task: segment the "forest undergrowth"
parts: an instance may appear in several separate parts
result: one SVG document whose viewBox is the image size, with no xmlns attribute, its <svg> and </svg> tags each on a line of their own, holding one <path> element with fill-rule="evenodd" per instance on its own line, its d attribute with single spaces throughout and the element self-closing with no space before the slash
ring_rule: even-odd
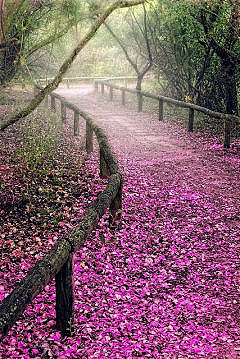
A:
<svg viewBox="0 0 240 359">
<path fill-rule="evenodd" d="M 50 112 L 45 107 L 41 107 L 28 118 L 6 130 L 1 136 L 0 157 L 0 215 L 1 277 L 3 281 L 0 287 L 0 300 L 4 297 L 27 272 L 30 266 L 36 262 L 57 240 L 68 228 L 72 228 L 76 222 L 75 211 L 80 218 L 86 205 L 95 197 L 89 190 L 93 185 L 93 175 L 87 171 L 85 166 L 86 156 L 84 145 L 85 138 L 71 136 L 73 129 L 69 123 L 62 124 L 60 118 Z M 17 91 L 14 95 L 15 101 L 10 96 L 7 100 L 10 105 L 5 104 L 0 107 L 2 121 L 18 106 L 23 103 L 17 101 L 19 94 Z M 29 93 L 24 96 L 29 100 Z M 14 274 L 9 276 L 9 272 Z"/>
<path fill-rule="evenodd" d="M 235 359 L 240 351 L 239 330 L 239 284 L 240 280 L 238 194 L 240 157 L 237 149 L 233 148 L 226 152 L 219 143 L 212 138 L 205 138 L 198 134 L 187 134 L 181 126 L 167 122 L 155 131 L 179 137 L 187 147 L 193 140 L 193 153 L 198 153 L 199 162 L 190 167 L 191 158 L 181 162 L 182 153 L 173 153 L 164 160 L 159 154 L 157 144 L 153 144 L 151 152 L 146 149 L 130 148 L 126 137 L 123 145 L 120 138 L 113 140 L 114 125 L 105 128 L 111 139 L 112 147 L 118 158 L 124 177 L 124 200 L 122 226 L 119 230 L 108 230 L 108 213 L 104 216 L 84 246 L 74 255 L 75 316 L 72 337 L 63 339 L 55 327 L 55 290 L 53 281 L 30 304 L 24 314 L 0 344 L 0 358 L 47 359 L 79 358 L 84 359 L 122 358 L 127 359 L 139 358 L 176 359 L 198 358 Z M 73 137 L 72 119 L 69 113 L 67 123 L 63 124 L 54 115 L 41 108 L 29 119 L 1 134 L 1 229 L 0 242 L 1 246 L 0 299 L 4 298 L 22 278 L 30 267 L 67 231 L 78 223 L 88 205 L 102 189 L 105 182 L 98 177 L 97 151 L 87 158 L 83 149 L 84 139 Z M 1 105 L 2 117 L 7 116 L 10 108 Z M 216 196 L 222 185 L 223 196 Z M 154 118 L 149 125 L 156 127 Z M 204 177 L 202 163 L 208 176 Z"/>
</svg>

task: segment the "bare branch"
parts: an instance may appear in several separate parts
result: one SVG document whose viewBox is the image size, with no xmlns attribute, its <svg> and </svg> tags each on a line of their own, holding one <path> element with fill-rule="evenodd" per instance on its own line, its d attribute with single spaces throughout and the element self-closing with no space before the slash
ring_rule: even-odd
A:
<svg viewBox="0 0 240 359">
<path fill-rule="evenodd" d="M 105 26 L 112 36 L 117 42 L 123 51 L 125 55 L 126 58 L 129 62 L 136 72 L 138 75 L 139 73 L 139 72 L 138 68 L 136 64 L 131 58 L 126 48 L 122 42 L 119 38 L 113 31 L 110 26 L 106 23 L 104 23 Z"/>
</svg>

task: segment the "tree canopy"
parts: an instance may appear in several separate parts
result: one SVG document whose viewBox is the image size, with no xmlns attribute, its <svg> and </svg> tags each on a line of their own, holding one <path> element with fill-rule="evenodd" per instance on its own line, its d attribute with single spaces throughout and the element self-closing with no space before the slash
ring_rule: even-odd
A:
<svg viewBox="0 0 240 359">
<path fill-rule="evenodd" d="M 239 65 L 240 59 L 240 50 L 239 29 L 240 25 L 239 4 L 238 0 L 187 0 L 169 1 L 165 0 L 137 1 L 110 1 L 86 0 L 81 2 L 74 0 L 21 0 L 15 1 L 1 0 L 0 52 L 0 86 L 7 85 L 13 77 L 22 73 L 33 78 L 35 74 L 49 73 L 55 77 L 60 67 L 62 75 L 71 68 L 66 63 L 78 60 L 72 70 L 82 74 L 104 76 L 115 72 L 119 74 L 126 70 L 137 75 L 139 82 L 137 87 L 141 89 L 141 81 L 149 69 L 165 95 L 193 102 L 214 110 L 238 114 L 238 92 L 240 77 Z M 99 35 L 90 36 L 92 40 L 80 57 L 74 56 L 72 49 L 78 47 L 79 39 L 87 37 L 103 14 L 117 2 L 117 7 L 128 7 L 140 2 L 146 5 L 120 13 L 116 12 L 106 21 L 102 21 L 107 29 L 101 28 Z M 112 61 L 112 57 L 120 59 L 117 63 Z M 64 71 L 60 65 L 65 61 Z M 54 86 L 50 86 L 48 90 L 53 90 Z M 68 56 L 67 62 L 64 56 Z"/>
<path fill-rule="evenodd" d="M 10 125 L 25 117 L 29 114 L 39 105 L 46 95 L 53 91 L 58 86 L 62 79 L 64 74 L 68 71 L 71 65 L 77 56 L 80 52 L 88 43 L 94 36 L 98 30 L 105 21 L 111 14 L 115 9 L 129 7 L 141 4 L 145 2 L 145 0 L 119 0 L 112 3 L 101 10 L 102 8 L 97 11 L 96 19 L 84 35 L 71 52 L 69 56 L 65 59 L 58 72 L 52 81 L 24 108 L 19 112 L 15 114 L 8 120 L 1 124 L 1 130 L 3 130 Z M 28 1 L 29 8 L 32 9 L 32 4 Z M 103 12 L 99 14 L 99 11 L 103 11 Z"/>
</svg>

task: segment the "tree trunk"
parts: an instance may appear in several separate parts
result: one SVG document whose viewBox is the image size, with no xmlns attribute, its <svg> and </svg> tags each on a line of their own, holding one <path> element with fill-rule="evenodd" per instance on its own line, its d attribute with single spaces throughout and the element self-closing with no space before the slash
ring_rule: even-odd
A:
<svg viewBox="0 0 240 359">
<path fill-rule="evenodd" d="M 238 105 L 237 90 L 236 75 L 237 67 L 235 63 L 228 58 L 224 59 L 221 59 L 221 67 L 222 71 L 223 81 L 225 92 L 225 102 L 226 112 L 230 114 L 233 114 L 238 116 Z"/>
<path fill-rule="evenodd" d="M 0 43 L 0 86 L 5 86 L 12 80 L 16 73 L 19 65 L 19 57 L 20 47 L 19 43 L 15 42 L 11 42 L 10 44 L 4 44 L 2 49 Z"/>
<path fill-rule="evenodd" d="M 142 87 L 143 76 L 142 75 L 138 75 L 137 77 L 137 81 L 136 90 L 137 90 L 141 91 Z"/>
</svg>

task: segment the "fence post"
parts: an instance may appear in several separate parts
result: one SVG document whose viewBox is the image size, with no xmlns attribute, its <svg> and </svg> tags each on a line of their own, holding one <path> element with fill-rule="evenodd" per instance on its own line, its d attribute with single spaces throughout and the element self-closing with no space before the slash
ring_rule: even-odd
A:
<svg viewBox="0 0 240 359">
<path fill-rule="evenodd" d="M 163 100 L 161 99 L 159 99 L 159 121 L 163 121 Z"/>
<path fill-rule="evenodd" d="M 79 136 L 79 113 L 78 111 L 74 111 L 74 136 Z"/>
<path fill-rule="evenodd" d="M 89 121 L 86 121 L 86 149 L 87 153 L 91 153 L 93 150 L 93 130 L 91 125 Z"/>
<path fill-rule="evenodd" d="M 109 89 L 110 89 L 109 93 L 110 99 L 110 101 L 113 101 L 113 89 L 110 85 Z"/>
<path fill-rule="evenodd" d="M 98 92 L 98 82 L 96 81 L 94 81 L 94 88 L 95 92 Z"/>
<path fill-rule="evenodd" d="M 194 116 L 194 109 L 190 108 L 189 109 L 189 116 L 188 127 L 188 131 L 193 132 L 193 128 Z"/>
<path fill-rule="evenodd" d="M 73 253 L 70 253 L 68 259 L 59 272 L 55 275 L 56 297 L 56 325 L 57 329 L 61 331 L 62 336 L 71 336 L 71 331 L 73 324 L 73 264 Z"/>
<path fill-rule="evenodd" d="M 137 97 L 138 95 L 138 112 L 141 112 L 142 111 L 143 97 L 141 93 L 142 92 L 138 92 Z"/>
<path fill-rule="evenodd" d="M 122 91 L 122 104 L 124 107 L 126 103 L 125 98 L 125 90 L 124 89 L 120 90 Z"/>
<path fill-rule="evenodd" d="M 103 178 L 108 178 L 110 174 L 107 164 L 103 155 L 102 149 L 100 147 L 100 177 Z"/>
<path fill-rule="evenodd" d="M 101 93 L 104 94 L 104 83 L 101 83 Z"/>
<path fill-rule="evenodd" d="M 51 93 L 50 97 L 51 101 L 51 110 L 54 112 L 56 112 L 56 103 L 55 98 Z"/>
<path fill-rule="evenodd" d="M 47 108 L 48 106 L 48 95 L 46 95 L 44 100 L 44 104 Z"/>
<path fill-rule="evenodd" d="M 66 107 L 64 102 L 62 100 L 61 102 L 61 116 L 62 122 L 65 122 L 66 120 Z"/>
<path fill-rule="evenodd" d="M 109 224 L 110 228 L 114 228 L 115 227 L 119 228 L 120 226 L 122 215 L 122 199 L 123 189 L 122 180 L 120 186 L 120 187 L 116 196 L 110 205 L 109 211 L 110 209 Z"/>
<path fill-rule="evenodd" d="M 225 118 L 224 123 L 224 148 L 230 148 L 231 136 L 231 119 L 227 118 Z"/>
<path fill-rule="evenodd" d="M 70 84 L 69 80 L 66 80 L 67 88 L 71 87 L 70 86 Z"/>
<path fill-rule="evenodd" d="M 34 96 L 37 96 L 38 95 L 40 91 L 37 85 L 35 85 L 34 88 Z"/>
</svg>

